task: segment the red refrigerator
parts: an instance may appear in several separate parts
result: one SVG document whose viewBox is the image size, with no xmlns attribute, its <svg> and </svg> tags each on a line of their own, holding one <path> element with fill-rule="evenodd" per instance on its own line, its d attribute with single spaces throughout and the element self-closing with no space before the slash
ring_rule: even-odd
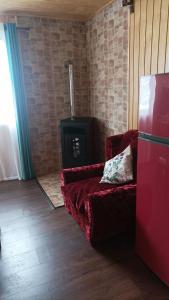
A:
<svg viewBox="0 0 169 300">
<path fill-rule="evenodd" d="M 156 273 L 162 281 L 169 285 L 169 74 L 160 74 L 162 75 L 147 76 L 141 77 L 140 84 L 139 118 L 139 130 L 138 153 L 137 193 L 136 216 L 136 252 L 149 267 L 152 271 Z"/>
</svg>

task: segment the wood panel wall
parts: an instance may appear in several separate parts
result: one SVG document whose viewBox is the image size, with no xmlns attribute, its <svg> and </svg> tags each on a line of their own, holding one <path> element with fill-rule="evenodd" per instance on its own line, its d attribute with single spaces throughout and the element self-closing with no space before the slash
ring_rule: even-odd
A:
<svg viewBox="0 0 169 300">
<path fill-rule="evenodd" d="M 138 116 L 139 94 L 139 79 L 141 75 L 145 75 L 169 72 L 169 0 L 135 0 L 135 13 L 130 14 L 129 27 L 129 111 L 129 120 L 128 124 L 130 129 L 136 129 L 138 126 Z"/>
</svg>

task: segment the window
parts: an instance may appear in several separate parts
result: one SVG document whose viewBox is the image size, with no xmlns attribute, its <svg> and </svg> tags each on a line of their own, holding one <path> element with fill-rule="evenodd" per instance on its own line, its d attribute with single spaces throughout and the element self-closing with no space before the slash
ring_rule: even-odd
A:
<svg viewBox="0 0 169 300">
<path fill-rule="evenodd" d="M 9 127 L 16 127 L 15 111 L 13 97 L 12 85 L 10 77 L 8 62 L 6 45 L 5 42 L 5 36 L 3 26 L 4 25 L 0 24 L 0 125 L 6 125 Z"/>
</svg>

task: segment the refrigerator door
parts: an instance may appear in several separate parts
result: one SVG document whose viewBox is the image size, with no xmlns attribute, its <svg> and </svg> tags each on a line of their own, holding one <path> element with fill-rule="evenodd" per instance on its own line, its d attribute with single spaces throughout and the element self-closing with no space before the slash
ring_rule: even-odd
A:
<svg viewBox="0 0 169 300">
<path fill-rule="evenodd" d="M 159 75 L 149 76 L 145 76 L 141 77 L 140 82 L 140 90 L 139 111 L 139 131 L 144 133 L 163 138 L 169 138 L 169 74 L 161 74 Z"/>
<path fill-rule="evenodd" d="M 163 281 L 169 285 L 169 147 L 165 145 L 165 146 L 151 142 L 139 139 L 138 148 L 138 163 L 137 192 L 136 215 L 136 252 L 143 260 Z"/>
</svg>

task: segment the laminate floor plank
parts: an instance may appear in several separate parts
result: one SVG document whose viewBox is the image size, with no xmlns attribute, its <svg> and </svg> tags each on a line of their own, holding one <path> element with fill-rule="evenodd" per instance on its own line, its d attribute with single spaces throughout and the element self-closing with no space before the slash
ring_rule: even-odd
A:
<svg viewBox="0 0 169 300">
<path fill-rule="evenodd" d="M 95 300 L 169 300 L 169 290 L 142 262 L 135 254 L 134 249 L 134 242 L 132 238 L 125 236 L 118 236 L 94 249 L 86 240 L 82 231 L 70 215 L 66 212 L 64 208 L 53 209 L 49 204 L 48 199 L 39 187 L 35 180 L 24 182 L 15 181 L 0 183 L 0 225 L 2 233 L 2 246 L 0 260 L 0 300 Z"/>
</svg>

